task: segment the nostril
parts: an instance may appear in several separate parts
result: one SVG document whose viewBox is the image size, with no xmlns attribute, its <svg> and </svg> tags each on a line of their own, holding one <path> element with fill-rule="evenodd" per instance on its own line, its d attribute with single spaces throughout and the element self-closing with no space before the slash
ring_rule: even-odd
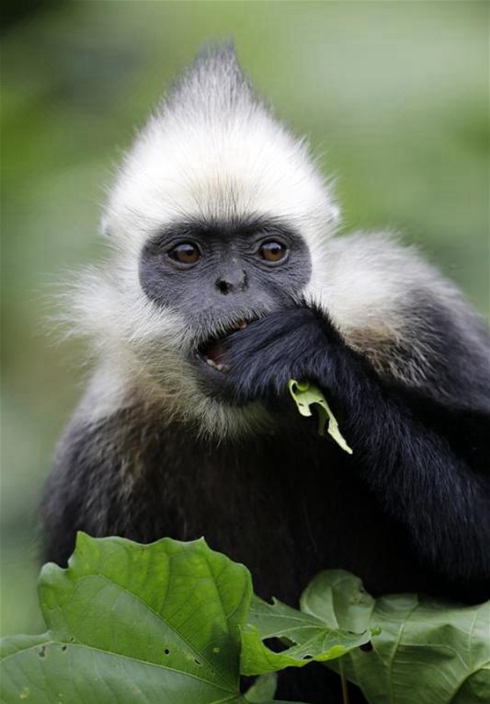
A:
<svg viewBox="0 0 490 704">
<path fill-rule="evenodd" d="M 245 270 L 234 270 L 224 274 L 220 274 L 215 283 L 216 288 L 224 295 L 231 293 L 238 293 L 244 291 L 248 285 L 248 279 Z"/>
</svg>

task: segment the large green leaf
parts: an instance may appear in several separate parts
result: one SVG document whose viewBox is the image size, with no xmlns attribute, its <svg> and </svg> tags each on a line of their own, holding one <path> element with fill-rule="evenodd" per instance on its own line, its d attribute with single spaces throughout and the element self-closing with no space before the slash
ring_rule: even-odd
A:
<svg viewBox="0 0 490 704">
<path fill-rule="evenodd" d="M 260 640 L 270 631 L 272 610 L 284 625 L 299 619 L 303 636 L 314 632 L 316 620 L 284 606 L 270 607 L 256 600 L 254 609 L 249 614 L 252 592 L 250 573 L 245 567 L 210 549 L 203 540 L 186 543 L 165 539 L 149 545 L 142 545 L 120 538 L 94 539 L 80 532 L 75 551 L 66 570 L 49 563 L 43 568 L 39 583 L 40 601 L 48 632 L 39 636 L 16 636 L 2 641 L 1 704 L 10 704 L 25 700 L 34 704 L 174 704 L 214 704 L 256 702 L 270 702 L 276 685 L 273 676 L 259 681 L 243 696 L 239 691 L 241 636 L 244 630 L 252 637 L 246 644 L 245 662 L 265 663 L 268 650 Z M 336 656 L 332 647 L 338 639 L 329 640 L 322 624 L 321 639 L 316 631 L 307 648 L 275 660 L 274 670 L 296 663 L 308 652 L 318 659 Z M 258 620 L 263 636 L 254 627 L 244 625 Z M 253 674 L 267 672 L 272 668 L 261 666 Z"/>
<path fill-rule="evenodd" d="M 166 539 L 145 547 L 119 538 L 96 540 L 80 533 L 68 570 L 63 570 L 52 564 L 45 565 L 41 574 L 39 588 L 41 605 L 49 631 L 43 636 L 20 636 L 4 640 L 2 658 L 1 702 L 7 704 L 24 700 L 38 704 L 135 704 L 139 703 L 208 704 L 216 702 L 245 702 L 238 690 L 239 671 L 240 627 L 246 616 L 252 592 L 250 576 L 246 568 L 209 549 L 203 541 L 182 543 Z"/>
<path fill-rule="evenodd" d="M 330 628 L 322 618 L 302 613 L 278 601 L 269 604 L 257 598 L 253 598 L 242 638 L 241 671 L 245 674 L 260 674 L 284 669 L 291 666 L 302 667 L 313 660 L 324 661 L 340 657 L 351 650 L 369 642 L 372 634 L 366 629 L 356 633 L 334 627 Z M 279 638 L 291 645 L 280 652 L 271 651 L 263 641 L 269 638 Z"/>
<path fill-rule="evenodd" d="M 412 594 L 387 596 L 375 599 L 365 592 L 359 579 L 341 570 L 323 572 L 306 588 L 301 601 L 301 608 L 307 614 L 323 619 L 332 628 L 355 630 L 380 627 L 382 632 L 372 639 L 372 649 L 353 649 L 339 661 L 327 664 L 338 673 L 341 666 L 344 675 L 362 689 L 370 704 L 490 704 L 490 602 L 476 606 L 464 606 L 425 598 Z"/>
</svg>

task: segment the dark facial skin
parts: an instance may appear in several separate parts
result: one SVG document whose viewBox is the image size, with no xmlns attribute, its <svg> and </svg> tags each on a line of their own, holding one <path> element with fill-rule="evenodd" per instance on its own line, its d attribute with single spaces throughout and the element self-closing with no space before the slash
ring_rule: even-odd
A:
<svg viewBox="0 0 490 704">
<path fill-rule="evenodd" d="M 221 341 L 246 323 L 263 317 L 270 312 L 293 307 L 311 276 L 311 263 L 307 246 L 297 232 L 276 221 L 259 219 L 232 222 L 191 222 L 179 223 L 156 235 L 147 243 L 141 255 L 139 276 L 142 288 L 147 296 L 159 305 L 182 314 L 196 333 L 196 345 L 191 356 L 200 380 L 207 393 L 227 396 L 226 360 L 220 356 L 224 351 Z M 208 356 L 216 363 L 225 365 L 221 371 L 206 362 Z"/>
</svg>

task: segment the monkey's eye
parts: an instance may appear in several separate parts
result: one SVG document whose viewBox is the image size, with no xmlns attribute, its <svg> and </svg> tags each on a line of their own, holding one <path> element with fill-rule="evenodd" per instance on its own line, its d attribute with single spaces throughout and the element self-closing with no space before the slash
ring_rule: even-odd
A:
<svg viewBox="0 0 490 704">
<path fill-rule="evenodd" d="M 269 241 L 262 244 L 259 249 L 260 256 L 266 261 L 271 263 L 275 263 L 279 262 L 285 258 L 288 252 L 288 248 L 280 242 L 276 241 Z"/>
<path fill-rule="evenodd" d="M 186 264 L 191 265 L 196 263 L 201 257 L 201 252 L 197 245 L 191 242 L 184 242 L 175 246 L 168 252 L 168 256 L 172 259 L 182 264 Z"/>
</svg>

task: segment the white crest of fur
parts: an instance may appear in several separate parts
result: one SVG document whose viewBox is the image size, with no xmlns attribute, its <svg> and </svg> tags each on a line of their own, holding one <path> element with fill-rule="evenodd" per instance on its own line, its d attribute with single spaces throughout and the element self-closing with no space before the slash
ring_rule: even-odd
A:
<svg viewBox="0 0 490 704">
<path fill-rule="evenodd" d="M 278 122 L 255 96 L 241 72 L 232 49 L 220 49 L 202 55 L 150 120 L 127 155 L 107 206 L 105 220 L 112 236 L 128 249 L 138 252 L 149 235 L 182 218 L 238 218 L 252 215 L 272 217 L 297 225 L 307 240 L 324 239 L 331 230 L 337 211 L 322 178 L 309 157 L 305 142 L 294 137 Z"/>
</svg>

